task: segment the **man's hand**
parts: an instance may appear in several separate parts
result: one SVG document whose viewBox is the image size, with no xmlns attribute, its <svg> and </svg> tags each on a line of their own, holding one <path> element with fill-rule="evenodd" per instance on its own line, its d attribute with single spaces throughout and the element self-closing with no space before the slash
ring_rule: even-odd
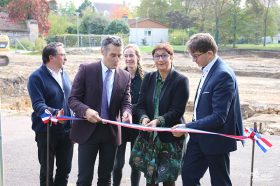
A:
<svg viewBox="0 0 280 186">
<path fill-rule="evenodd" d="M 132 123 L 132 116 L 129 112 L 125 111 L 122 115 L 122 122 L 128 123 Z"/>
<path fill-rule="evenodd" d="M 64 109 L 63 108 L 57 112 L 57 117 L 62 116 L 64 116 Z M 59 123 L 64 124 L 66 122 L 64 121 L 59 121 Z"/>
<path fill-rule="evenodd" d="M 94 110 L 89 108 L 86 110 L 85 117 L 89 122 L 94 123 L 101 122 L 102 119 L 100 117 L 98 113 L 99 112 L 97 112 Z"/>
<path fill-rule="evenodd" d="M 186 128 L 186 125 L 184 124 L 178 124 L 174 126 L 170 129 L 172 130 L 182 128 Z M 176 137 L 180 137 L 185 134 L 187 135 L 189 133 L 179 132 L 172 132 L 173 136 Z"/>
</svg>

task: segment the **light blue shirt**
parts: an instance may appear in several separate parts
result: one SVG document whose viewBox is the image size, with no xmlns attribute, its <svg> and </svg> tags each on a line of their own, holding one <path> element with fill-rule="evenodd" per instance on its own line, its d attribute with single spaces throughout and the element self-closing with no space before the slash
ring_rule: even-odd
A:
<svg viewBox="0 0 280 186">
<path fill-rule="evenodd" d="M 110 105 L 111 96 L 112 92 L 113 86 L 114 81 L 115 69 L 111 69 L 112 72 L 108 80 L 107 88 L 107 92 L 108 104 Z M 106 75 L 106 71 L 109 69 L 104 65 L 103 61 L 101 61 L 102 71 L 102 76 L 103 84 L 104 84 L 105 77 Z"/>
</svg>

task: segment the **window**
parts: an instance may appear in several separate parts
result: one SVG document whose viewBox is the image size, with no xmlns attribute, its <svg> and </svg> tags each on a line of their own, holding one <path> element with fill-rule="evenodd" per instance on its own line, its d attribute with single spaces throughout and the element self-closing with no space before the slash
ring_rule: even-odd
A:
<svg viewBox="0 0 280 186">
<path fill-rule="evenodd" d="M 151 36 L 151 30 L 145 30 L 144 33 L 145 36 Z"/>
</svg>

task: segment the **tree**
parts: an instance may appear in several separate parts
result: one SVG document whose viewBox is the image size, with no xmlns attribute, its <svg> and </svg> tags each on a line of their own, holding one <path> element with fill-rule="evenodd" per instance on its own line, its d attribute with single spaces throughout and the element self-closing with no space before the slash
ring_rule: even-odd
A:
<svg viewBox="0 0 280 186">
<path fill-rule="evenodd" d="M 37 20 L 39 29 L 39 33 L 42 35 L 47 35 L 49 28 L 48 16 L 50 11 L 48 3 L 46 0 L 12 0 L 7 6 L 8 12 L 10 17 L 12 21 L 24 21 L 28 19 L 33 19 Z"/>
<path fill-rule="evenodd" d="M 83 16 L 80 26 L 80 32 L 86 34 L 103 34 L 104 30 L 107 26 L 109 24 L 109 20 L 101 14 L 93 13 L 94 14 L 90 14 Z"/>
<path fill-rule="evenodd" d="M 144 18 L 150 18 L 154 20 L 156 20 L 162 23 L 168 23 L 168 21 L 166 15 L 170 10 L 171 10 L 170 5 L 168 2 L 168 0 L 152 0 L 154 1 L 148 0 L 141 0 L 139 7 L 137 7 L 137 16 Z"/>
<path fill-rule="evenodd" d="M 222 18 L 224 13 L 227 12 L 230 6 L 229 7 L 230 2 L 229 1 L 231 0 L 212 0 L 210 1 L 212 6 L 212 7 L 214 11 L 215 19 L 215 32 L 214 34 L 216 43 L 218 44 L 219 42 L 220 26 L 220 22 Z"/>
<path fill-rule="evenodd" d="M 176 11 L 172 12 L 174 11 L 167 13 L 167 15 L 166 15 L 168 19 L 169 25 L 169 27 L 178 29 L 184 29 L 189 28 L 193 26 L 194 19 L 193 19 L 182 13 L 178 11 Z"/>
<path fill-rule="evenodd" d="M 120 20 L 114 20 L 105 28 L 104 33 L 105 34 L 117 34 L 119 33 L 124 34 L 128 34 L 129 32 L 129 28 L 128 24 L 124 21 Z"/>
<path fill-rule="evenodd" d="M 92 9 L 94 13 L 94 9 L 95 9 L 91 1 L 89 0 L 84 0 L 84 1 L 79 7 L 77 11 L 82 14 L 84 10 L 86 10 L 88 8 Z"/>
<path fill-rule="evenodd" d="M 266 46 L 266 40 L 267 32 L 267 28 L 269 16 L 269 12 L 271 8 L 272 5 L 277 3 L 276 2 L 275 0 L 261 0 L 264 2 L 262 2 L 264 6 L 264 32 L 263 39 L 264 37 L 263 42 L 263 46 Z"/>
<path fill-rule="evenodd" d="M 12 0 L 1 0 L 0 3 L 0 7 L 4 7 Z"/>
<path fill-rule="evenodd" d="M 65 34 L 68 27 L 72 25 L 72 24 L 68 19 L 68 17 L 64 15 L 60 15 L 53 12 L 51 12 L 48 19 L 50 23 L 50 26 L 49 35 L 58 35 Z"/>
<path fill-rule="evenodd" d="M 58 12 L 63 15 L 71 16 L 75 15 L 76 11 L 76 8 L 74 3 L 73 0 L 68 0 L 66 3 L 65 7 L 60 8 L 59 7 Z"/>
</svg>

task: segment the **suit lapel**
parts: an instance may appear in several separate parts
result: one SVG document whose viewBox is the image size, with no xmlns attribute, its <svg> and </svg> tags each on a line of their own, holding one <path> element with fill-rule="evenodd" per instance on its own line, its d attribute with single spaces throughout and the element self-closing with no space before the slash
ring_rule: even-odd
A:
<svg viewBox="0 0 280 186">
<path fill-rule="evenodd" d="M 92 81 L 96 81 L 96 89 L 98 93 L 97 94 L 97 98 L 99 99 L 100 103 L 101 106 L 102 97 L 103 83 L 102 77 L 102 73 L 101 60 L 97 65 L 96 72 L 91 74 L 94 74 L 92 75 L 96 74 L 95 77 L 92 78 Z"/>
<path fill-rule="evenodd" d="M 204 82 L 200 92 L 200 97 L 201 95 L 204 91 L 205 87 L 212 76 L 215 70 L 220 63 L 220 62 L 219 58 L 218 58 L 212 67 L 207 75 L 207 76 Z M 199 101 L 202 99 L 199 99 L 198 102 L 199 104 Z"/>
</svg>

